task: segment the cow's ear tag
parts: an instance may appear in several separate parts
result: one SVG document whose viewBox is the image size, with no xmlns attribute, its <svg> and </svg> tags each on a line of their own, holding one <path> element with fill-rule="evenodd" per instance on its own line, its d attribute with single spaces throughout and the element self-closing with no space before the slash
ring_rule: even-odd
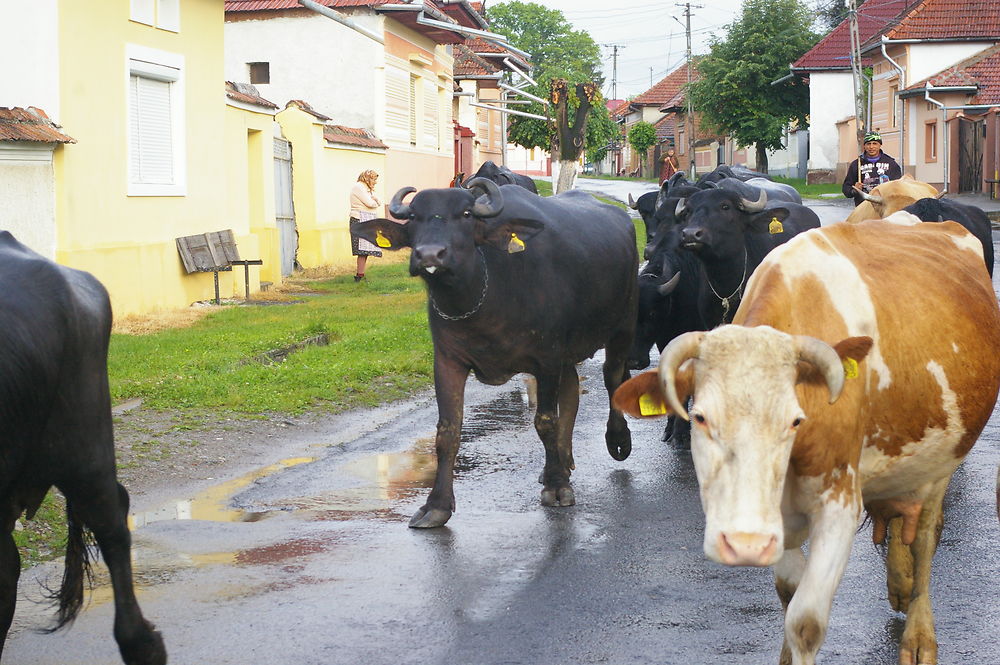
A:
<svg viewBox="0 0 1000 665">
<path fill-rule="evenodd" d="M 854 379 L 858 377 L 859 373 L 858 369 L 859 369 L 858 363 L 854 358 L 846 357 L 842 361 L 845 377 L 847 379 Z"/>
<path fill-rule="evenodd" d="M 519 238 L 516 233 L 512 233 L 511 238 L 508 245 L 507 251 L 511 254 L 521 252 L 525 250 L 525 245 L 524 241 Z"/>
<path fill-rule="evenodd" d="M 386 248 L 390 248 L 391 244 L 390 240 L 385 236 L 383 234 L 381 230 L 377 228 L 376 243 L 379 247 Z"/>
<path fill-rule="evenodd" d="M 773 217 L 769 225 L 769 233 L 773 235 L 774 234 L 783 233 L 783 226 L 781 222 L 776 218 L 778 217 Z"/>
<path fill-rule="evenodd" d="M 648 393 L 643 393 L 639 398 L 640 415 L 647 416 L 663 415 L 668 412 L 665 404 L 659 399 L 653 395 Z"/>
</svg>

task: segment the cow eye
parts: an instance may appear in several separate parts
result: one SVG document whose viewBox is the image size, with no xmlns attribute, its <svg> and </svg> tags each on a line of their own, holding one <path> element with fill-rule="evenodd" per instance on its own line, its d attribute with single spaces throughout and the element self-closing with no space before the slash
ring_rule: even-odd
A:
<svg viewBox="0 0 1000 665">
<path fill-rule="evenodd" d="M 471 217 L 472 215 L 470 210 L 466 210 L 463 212 L 463 216 L 467 218 Z"/>
<path fill-rule="evenodd" d="M 415 219 L 416 217 L 415 213 L 411 213 L 408 215 L 408 219 L 411 220 Z"/>
<path fill-rule="evenodd" d="M 799 416 L 794 419 L 792 425 L 792 429 L 796 429 L 801 425 L 804 420 L 804 416 Z"/>
<path fill-rule="evenodd" d="M 729 210 L 730 208 L 729 204 L 722 204 L 721 209 L 724 210 Z"/>
<path fill-rule="evenodd" d="M 693 416 L 694 421 L 700 425 L 706 425 L 706 419 L 704 415 L 700 413 L 692 413 L 692 418 Z"/>
</svg>

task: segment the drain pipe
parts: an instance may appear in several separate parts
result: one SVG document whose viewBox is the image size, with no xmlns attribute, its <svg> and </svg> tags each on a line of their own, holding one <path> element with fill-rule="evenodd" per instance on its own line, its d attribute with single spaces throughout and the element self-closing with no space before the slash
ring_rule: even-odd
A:
<svg viewBox="0 0 1000 665">
<path fill-rule="evenodd" d="M 944 178 L 942 194 L 947 193 L 950 185 L 949 160 L 949 141 L 950 129 L 947 124 L 947 107 L 941 102 L 930 97 L 932 86 L 929 80 L 924 90 L 926 102 L 936 105 L 941 111 L 942 115 L 943 151 L 944 155 L 943 160 Z"/>
<path fill-rule="evenodd" d="M 904 68 L 891 58 L 887 53 L 886 46 L 890 42 L 883 34 L 881 37 L 881 53 L 897 72 L 899 77 L 899 90 L 903 89 L 906 85 Z M 905 115 L 905 104 L 901 104 L 900 115 L 900 154 L 899 158 L 901 166 L 905 165 L 906 138 Z M 894 116 L 896 100 L 892 100 L 893 110 Z"/>
<path fill-rule="evenodd" d="M 349 28 L 379 43 L 384 45 L 384 37 L 362 26 L 351 19 L 335 11 L 312 0 L 298 0 L 299 4 L 315 12 L 340 23 Z"/>
</svg>

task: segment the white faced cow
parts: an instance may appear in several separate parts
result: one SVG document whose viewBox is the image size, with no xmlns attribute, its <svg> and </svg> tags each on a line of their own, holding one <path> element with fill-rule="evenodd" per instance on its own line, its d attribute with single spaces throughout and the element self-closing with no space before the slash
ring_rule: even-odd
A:
<svg viewBox="0 0 1000 665">
<path fill-rule="evenodd" d="M 682 404 L 692 395 L 692 452 L 706 518 L 704 549 L 707 557 L 727 565 L 773 566 L 778 594 L 785 608 L 785 638 L 780 662 L 811 665 L 824 639 L 832 601 L 846 565 L 863 507 L 873 520 L 873 540 L 883 543 L 889 530 L 888 582 L 892 607 L 908 614 L 899 654 L 901 665 L 935 664 L 937 648 L 929 593 L 930 567 L 942 524 L 942 499 L 950 477 L 976 441 L 994 406 L 1000 382 L 1000 310 L 983 262 L 980 243 L 956 223 L 920 223 L 909 213 L 896 213 L 896 224 L 883 221 L 839 224 L 803 233 L 769 254 L 755 271 L 732 325 L 677 337 L 663 352 L 658 371 L 637 376 L 617 391 L 614 405 L 636 416 L 670 411 L 687 416 Z M 800 548 L 808 538 L 809 560 Z"/>
</svg>

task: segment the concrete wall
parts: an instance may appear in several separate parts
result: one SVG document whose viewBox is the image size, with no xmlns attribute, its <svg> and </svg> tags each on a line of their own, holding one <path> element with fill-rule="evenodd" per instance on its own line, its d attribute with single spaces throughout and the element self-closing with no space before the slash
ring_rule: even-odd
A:
<svg viewBox="0 0 1000 665">
<path fill-rule="evenodd" d="M 855 113 L 854 100 L 853 77 L 850 72 L 818 72 L 810 74 L 810 123 L 809 170 L 831 170 L 837 168 L 839 141 L 836 123 L 843 118 Z"/>
<path fill-rule="evenodd" d="M 993 40 L 984 42 L 970 42 L 911 44 L 907 45 L 909 63 L 906 68 L 906 77 L 907 85 L 911 85 L 936 74 L 961 61 L 993 45 Z"/>
<path fill-rule="evenodd" d="M 3 203 L 0 207 L 0 230 L 8 230 L 21 242 L 49 259 L 54 259 L 56 251 L 55 202 L 54 177 L 52 161 L 53 145 L 23 145 L 12 142 L 0 142 L 0 182 L 3 186 Z"/>
</svg>

